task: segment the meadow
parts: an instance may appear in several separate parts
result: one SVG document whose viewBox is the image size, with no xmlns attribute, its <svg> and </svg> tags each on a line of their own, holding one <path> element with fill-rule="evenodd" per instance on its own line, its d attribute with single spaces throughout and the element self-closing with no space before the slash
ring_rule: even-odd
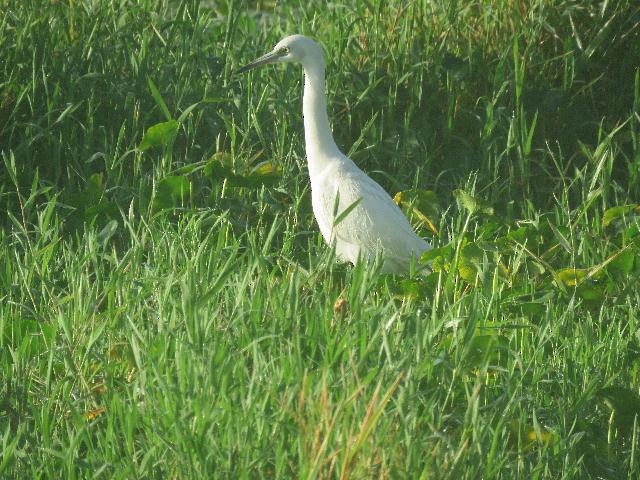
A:
<svg viewBox="0 0 640 480">
<path fill-rule="evenodd" d="M 207 478 L 640 479 L 640 6 L 636 1 L 535 0 L 308 2 L 174 0 L 44 1 L 0 0 L 0 478 Z M 233 70 L 270 50 L 281 37 L 299 32 L 319 40 L 326 50 L 329 114 L 338 146 L 399 202 L 421 235 L 436 247 L 424 256 L 434 270 L 426 279 L 381 274 L 379 264 L 342 265 L 324 244 L 312 214 L 302 126 L 302 71 L 297 65 L 272 66 L 238 77 Z"/>
</svg>

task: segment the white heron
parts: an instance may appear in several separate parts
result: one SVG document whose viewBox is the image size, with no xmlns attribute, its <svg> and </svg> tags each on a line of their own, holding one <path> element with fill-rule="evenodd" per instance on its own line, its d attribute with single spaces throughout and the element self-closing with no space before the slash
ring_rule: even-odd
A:
<svg viewBox="0 0 640 480">
<path fill-rule="evenodd" d="M 325 62 L 322 48 L 314 41 L 302 35 L 291 35 L 279 41 L 272 51 L 239 69 L 236 73 L 242 73 L 265 64 L 276 63 L 300 63 L 304 71 L 303 115 L 306 152 L 311 187 L 313 212 L 325 241 L 329 246 L 335 245 L 336 254 L 340 260 L 355 263 L 360 260 L 371 261 L 378 255 L 382 256 L 384 273 L 407 274 L 413 267 L 416 271 L 429 272 L 426 268 L 417 264 L 420 255 L 431 247 L 425 240 L 418 236 L 400 209 L 384 189 L 355 165 L 353 161 L 341 152 L 334 141 L 327 114 L 327 100 L 325 92 Z"/>
</svg>

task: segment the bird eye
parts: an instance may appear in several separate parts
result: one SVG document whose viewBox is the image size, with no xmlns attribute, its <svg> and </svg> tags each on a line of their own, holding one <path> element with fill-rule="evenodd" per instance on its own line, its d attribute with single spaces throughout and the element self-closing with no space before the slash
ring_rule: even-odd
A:
<svg viewBox="0 0 640 480">
<path fill-rule="evenodd" d="M 280 49 L 280 53 L 283 55 L 286 55 L 290 53 L 290 49 L 287 47 L 283 47 Z"/>
</svg>

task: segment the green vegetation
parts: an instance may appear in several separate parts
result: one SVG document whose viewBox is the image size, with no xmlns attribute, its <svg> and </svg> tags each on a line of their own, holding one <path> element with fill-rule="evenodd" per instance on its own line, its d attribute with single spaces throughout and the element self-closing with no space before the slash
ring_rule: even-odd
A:
<svg viewBox="0 0 640 480">
<path fill-rule="evenodd" d="M 57 1 L 0 0 L 0 471 L 1 478 L 486 478 L 639 478 L 640 449 L 640 6 L 633 0 L 602 2 L 570 0 L 450 2 L 414 1 L 329 2 Z M 330 112 L 339 146 L 394 195 L 435 250 L 426 254 L 435 271 L 425 280 L 380 275 L 378 265 L 339 266 L 322 241 L 312 216 L 302 133 L 300 68 L 276 66 L 236 79 L 231 70 L 270 49 L 284 34 L 303 33 L 321 40 L 327 50 Z"/>
</svg>

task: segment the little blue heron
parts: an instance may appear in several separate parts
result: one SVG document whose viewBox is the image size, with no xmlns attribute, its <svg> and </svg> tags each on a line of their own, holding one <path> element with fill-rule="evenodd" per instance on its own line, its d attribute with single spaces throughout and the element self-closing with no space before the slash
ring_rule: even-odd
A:
<svg viewBox="0 0 640 480">
<path fill-rule="evenodd" d="M 334 141 L 327 114 L 327 100 L 325 92 L 325 63 L 322 48 L 314 41 L 302 35 L 291 35 L 281 40 L 272 51 L 239 69 L 236 73 L 242 73 L 262 65 L 273 63 L 300 63 L 304 71 L 303 111 L 306 152 L 311 187 L 313 212 L 325 241 L 329 246 L 335 244 L 337 258 L 354 264 L 359 260 L 372 261 L 379 253 L 383 260 L 383 272 L 405 274 L 414 266 L 416 271 L 428 272 L 427 268 L 418 266 L 417 261 L 422 253 L 431 248 L 427 242 L 416 234 L 404 214 L 384 189 L 355 165 L 353 161 L 341 152 Z"/>
</svg>

